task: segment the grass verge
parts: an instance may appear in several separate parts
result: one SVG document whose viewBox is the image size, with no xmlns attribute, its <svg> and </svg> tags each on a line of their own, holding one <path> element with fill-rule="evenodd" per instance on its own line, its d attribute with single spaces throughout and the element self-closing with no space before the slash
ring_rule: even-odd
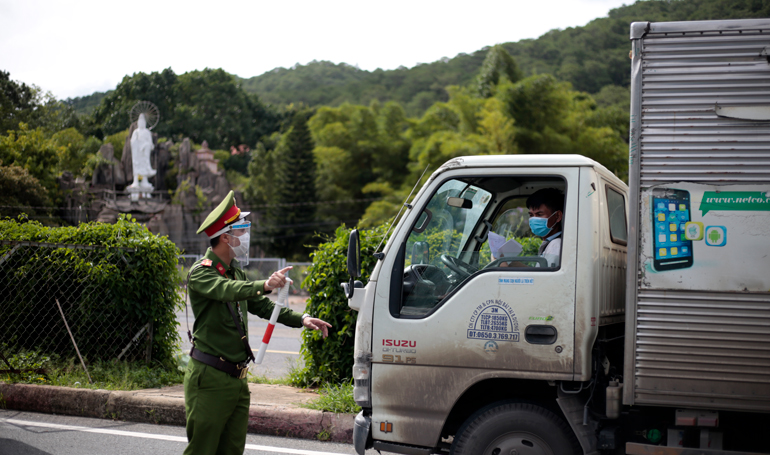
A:
<svg viewBox="0 0 770 455">
<path fill-rule="evenodd" d="M 355 402 L 353 398 L 353 385 L 351 381 L 337 385 L 333 384 L 327 384 L 321 387 L 318 391 L 320 397 L 309 403 L 298 405 L 305 408 L 337 413 L 358 413 L 361 409 Z"/>
<path fill-rule="evenodd" d="M 30 351 L 14 355 L 9 361 L 13 367 L 20 370 L 39 369 L 45 369 L 44 374 L 30 372 L 12 373 L 6 373 L 0 376 L 0 380 L 9 383 L 21 383 L 51 385 L 95 389 L 120 390 L 131 390 L 162 387 L 168 385 L 179 384 L 183 382 L 184 374 L 176 365 L 162 365 L 157 363 L 147 364 L 143 362 L 109 361 L 99 361 L 87 363 L 88 371 L 94 383 L 90 383 L 79 361 L 75 357 L 63 359 L 55 355 L 48 355 Z"/>
<path fill-rule="evenodd" d="M 249 383 L 260 384 L 264 384 L 283 385 L 292 386 L 290 380 L 286 376 L 279 378 L 270 378 L 263 374 L 257 374 L 249 373 L 247 379 Z"/>
<path fill-rule="evenodd" d="M 263 374 L 248 373 L 248 382 L 258 384 L 273 384 L 297 387 L 292 379 L 302 370 L 302 364 L 300 359 L 287 358 L 286 360 L 288 369 L 288 374 L 280 378 L 270 378 Z M 251 368 L 255 370 L 259 370 L 260 365 L 251 364 Z"/>
</svg>

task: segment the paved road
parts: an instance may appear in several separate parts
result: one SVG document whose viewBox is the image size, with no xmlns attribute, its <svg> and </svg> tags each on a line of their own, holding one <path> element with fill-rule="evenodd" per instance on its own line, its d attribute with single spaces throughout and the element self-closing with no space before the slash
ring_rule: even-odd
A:
<svg viewBox="0 0 770 455">
<path fill-rule="evenodd" d="M 106 420 L 0 410 L 0 455 L 103 455 L 107 453 L 112 455 L 159 454 L 181 454 L 186 446 L 185 429 L 180 427 L 143 424 Z M 304 455 L 347 455 L 356 453 L 352 445 L 248 434 L 245 455 L 270 455 L 281 454 Z M 373 455 L 378 452 L 371 450 L 366 453 Z"/>
<path fill-rule="evenodd" d="M 259 376 L 263 375 L 269 378 L 279 378 L 287 375 L 290 367 L 300 361 L 299 351 L 301 346 L 301 340 L 300 335 L 303 329 L 291 328 L 277 324 L 272 336 L 269 347 L 262 364 L 255 367 L 252 371 Z M 261 344 L 261 340 L 267 326 L 267 321 L 250 314 L 248 321 L 249 344 L 256 352 Z M 187 334 L 187 325 L 184 309 L 177 314 L 177 319 L 180 323 L 179 332 L 182 342 L 182 351 L 188 354 L 191 347 Z M 303 313 L 305 308 L 305 298 L 289 297 L 290 309 Z M 189 321 L 190 329 L 192 330 L 194 318 L 192 310 L 188 305 Z M 274 293 L 268 297 L 275 299 Z"/>
</svg>

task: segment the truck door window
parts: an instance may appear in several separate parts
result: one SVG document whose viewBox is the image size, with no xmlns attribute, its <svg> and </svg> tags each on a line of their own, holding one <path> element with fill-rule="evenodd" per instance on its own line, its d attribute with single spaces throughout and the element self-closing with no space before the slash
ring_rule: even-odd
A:
<svg viewBox="0 0 770 455">
<path fill-rule="evenodd" d="M 558 268 L 560 263 L 560 254 L 539 254 L 542 239 L 533 235 L 529 225 L 529 211 L 526 203 L 528 198 L 524 196 L 507 199 L 493 218 L 491 231 L 488 235 L 488 241 L 482 246 L 480 254 L 480 261 L 487 264 L 486 268 L 500 267 L 535 268 L 547 267 Z"/>
<path fill-rule="evenodd" d="M 403 283 L 394 282 L 394 299 L 391 303 L 391 315 L 398 317 L 419 317 L 427 315 L 447 296 L 475 273 L 486 268 L 501 268 L 505 267 L 543 271 L 557 270 L 559 266 L 558 250 L 554 261 L 549 261 L 547 255 L 539 255 L 540 238 L 534 237 L 529 227 L 529 216 L 526 206 L 527 197 L 538 189 L 555 187 L 563 191 L 565 180 L 557 177 L 511 177 L 454 179 L 444 182 L 434 194 L 414 224 L 403 248 L 404 260 Z M 394 280 L 401 278 L 396 273 Z M 560 240 L 555 245 L 560 246 Z"/>
<path fill-rule="evenodd" d="M 622 194 L 607 186 L 607 205 L 609 213 L 609 227 L 612 242 L 623 245 L 627 245 L 627 225 L 625 203 L 624 198 Z"/>
</svg>

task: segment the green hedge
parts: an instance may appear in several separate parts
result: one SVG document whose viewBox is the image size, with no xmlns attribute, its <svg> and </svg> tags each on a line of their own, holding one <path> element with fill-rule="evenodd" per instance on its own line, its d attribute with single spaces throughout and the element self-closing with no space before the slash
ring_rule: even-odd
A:
<svg viewBox="0 0 770 455">
<path fill-rule="evenodd" d="M 327 242 L 321 244 L 316 251 L 311 254 L 313 264 L 308 268 L 308 274 L 303 283 L 303 288 L 311 294 L 307 302 L 306 312 L 328 322 L 333 326 L 327 339 L 323 339 L 319 331 L 302 331 L 303 343 L 301 351 L 304 362 L 304 368 L 294 371 L 291 376 L 292 382 L 297 385 L 305 386 L 328 383 L 338 383 L 352 375 L 354 340 L 357 312 L 349 308 L 347 300 L 340 283 L 349 281 L 350 277 L 347 271 L 347 249 L 350 230 L 342 226 L 337 229 L 334 237 L 330 237 Z M 373 255 L 377 246 L 385 233 L 387 225 L 369 230 L 360 230 L 361 260 L 362 277 L 358 279 L 366 284 L 377 260 Z"/>
<path fill-rule="evenodd" d="M 35 221 L 0 219 L 0 254 L 0 289 L 4 289 L 0 299 L 2 317 L 0 338 L 5 349 L 16 351 L 24 349 L 70 355 L 72 347 L 54 300 L 58 298 L 66 314 L 72 315 L 73 321 L 68 321 L 81 351 L 88 360 L 113 359 L 129 344 L 136 333 L 148 323 L 152 323 L 152 359 L 172 366 L 174 352 L 179 343 L 175 313 L 183 305 L 178 290 L 181 280 L 177 273 L 177 247 L 165 237 L 157 237 L 128 215 L 121 215 L 115 225 L 93 222 L 71 227 L 46 227 Z M 24 246 L 11 253 L 18 242 L 76 245 L 78 247 L 39 248 Z M 144 358 L 142 351 L 135 349 L 131 352 L 133 358 Z"/>
</svg>

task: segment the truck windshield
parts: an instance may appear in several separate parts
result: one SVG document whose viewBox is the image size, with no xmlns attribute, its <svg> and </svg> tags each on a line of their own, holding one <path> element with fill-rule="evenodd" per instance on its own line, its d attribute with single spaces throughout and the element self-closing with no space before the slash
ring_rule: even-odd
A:
<svg viewBox="0 0 770 455">
<path fill-rule="evenodd" d="M 424 315 L 458 282 L 473 273 L 475 269 L 460 259 L 469 255 L 466 249 L 473 234 L 492 198 L 492 193 L 461 180 L 449 180 L 442 185 L 429 202 L 407 238 L 406 248 L 404 293 L 406 301 L 401 314 Z"/>
<path fill-rule="evenodd" d="M 473 232 L 491 198 L 492 194 L 482 189 L 459 180 L 449 180 L 443 184 L 430 201 L 417 224 L 413 229 L 407 242 L 407 251 L 415 251 L 414 244 L 419 248 L 426 243 L 430 251 L 430 256 L 438 258 L 443 254 L 459 257 Z M 417 258 L 417 263 L 424 263 L 429 258 L 413 254 L 405 260 L 408 266 Z"/>
</svg>

